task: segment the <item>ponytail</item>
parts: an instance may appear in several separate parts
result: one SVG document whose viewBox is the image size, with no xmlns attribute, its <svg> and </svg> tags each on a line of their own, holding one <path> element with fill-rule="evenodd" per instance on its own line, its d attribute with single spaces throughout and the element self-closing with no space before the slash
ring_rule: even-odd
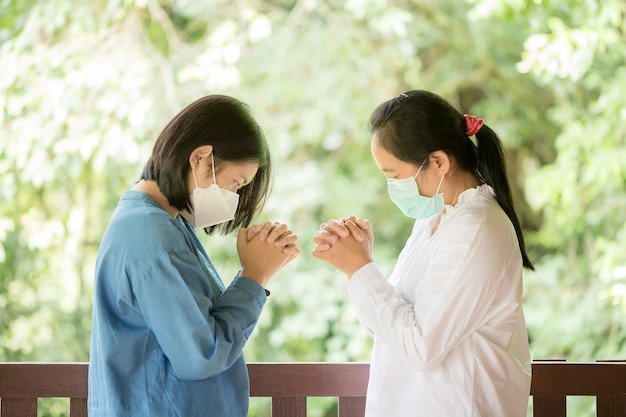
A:
<svg viewBox="0 0 626 417">
<path fill-rule="evenodd" d="M 487 126 L 483 124 L 475 134 L 477 141 L 478 148 L 477 157 L 478 158 L 477 173 L 480 178 L 494 189 L 496 200 L 507 215 L 514 227 L 517 237 L 523 261 L 523 266 L 531 270 L 535 270 L 534 266 L 531 262 L 526 252 L 524 240 L 519 219 L 514 208 L 510 186 L 507 178 L 504 151 L 500 140 L 494 131 Z"/>
</svg>

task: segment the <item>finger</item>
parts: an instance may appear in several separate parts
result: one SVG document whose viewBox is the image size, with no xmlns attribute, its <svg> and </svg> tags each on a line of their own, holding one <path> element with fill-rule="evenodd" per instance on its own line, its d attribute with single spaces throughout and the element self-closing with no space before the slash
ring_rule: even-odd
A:
<svg viewBox="0 0 626 417">
<path fill-rule="evenodd" d="M 283 253 L 289 255 L 293 257 L 297 257 L 301 253 L 301 249 L 298 246 L 294 245 L 290 245 L 283 248 Z"/>
<path fill-rule="evenodd" d="M 275 241 L 274 244 L 275 247 L 282 247 L 284 246 L 296 244 L 297 240 L 298 240 L 298 236 L 294 234 L 288 234 Z M 269 239 L 268 237 L 268 241 L 269 243 Z"/>
<path fill-rule="evenodd" d="M 344 223 L 353 222 L 359 226 L 359 227 L 365 231 L 365 235 L 368 236 L 368 235 L 367 231 L 371 229 L 371 224 L 369 220 L 355 217 L 356 216 L 351 216 L 347 217 L 340 218 Z"/>
<path fill-rule="evenodd" d="M 274 222 L 273 227 L 266 240 L 271 243 L 275 241 L 285 234 L 291 234 L 291 232 L 286 224 L 283 224 L 278 222 Z"/>
<path fill-rule="evenodd" d="M 367 230 L 371 229 L 371 224 L 370 220 L 358 218 L 354 220 L 362 229 Z"/>
<path fill-rule="evenodd" d="M 330 252 L 328 251 L 317 251 L 313 250 L 311 253 L 312 256 L 317 259 L 327 262 L 329 262 L 330 256 Z"/>
<path fill-rule="evenodd" d="M 342 217 L 341 219 L 344 223 L 347 222 L 351 221 L 355 223 L 360 227 L 364 229 L 368 229 L 370 226 L 370 221 L 366 219 L 360 218 L 355 217 L 357 216 L 351 216 L 347 217 Z"/>
<path fill-rule="evenodd" d="M 292 254 L 291 255 L 288 261 L 289 262 L 290 262 L 295 259 L 299 256 L 300 256 L 301 252 L 300 248 L 297 248 L 297 252 Z"/>
<path fill-rule="evenodd" d="M 259 238 L 261 241 L 265 241 L 267 237 L 271 231 L 273 227 L 273 223 L 268 221 L 265 221 L 267 222 L 263 223 L 262 227 L 258 234 Z"/>
<path fill-rule="evenodd" d="M 247 236 L 248 229 L 244 227 L 243 227 L 238 231 L 237 238 L 237 249 L 239 250 L 241 244 L 242 246 L 243 242 L 248 242 Z"/>
<path fill-rule="evenodd" d="M 313 251 L 317 251 L 321 252 L 330 250 L 331 246 L 329 243 L 320 243 L 316 244 Z"/>
<path fill-rule="evenodd" d="M 370 220 L 367 219 L 357 218 L 355 216 L 351 216 L 349 217 L 345 217 L 341 219 L 346 223 L 350 222 L 351 221 L 355 223 L 361 228 L 365 235 L 368 239 L 372 240 L 373 236 L 373 233 L 371 229 L 371 224 Z"/>
<path fill-rule="evenodd" d="M 323 230 L 334 233 L 342 237 L 347 237 L 350 233 L 341 219 L 335 219 L 327 221 L 326 226 L 321 229 Z"/>
<path fill-rule="evenodd" d="M 341 219 L 344 223 L 348 221 L 352 221 L 356 223 L 358 219 L 354 216 L 350 216 L 348 217 L 342 217 Z"/>
<path fill-rule="evenodd" d="M 252 225 L 254 226 L 250 226 L 247 230 L 247 236 L 246 236 L 248 241 L 252 240 L 260 231 L 263 227 L 263 225 Z"/>
<path fill-rule="evenodd" d="M 374 237 L 372 229 L 370 220 L 364 219 L 357 219 L 357 223 L 365 232 L 365 234 L 370 242 L 370 243 L 373 241 Z"/>
<path fill-rule="evenodd" d="M 352 236 L 358 241 L 362 241 L 366 238 L 365 237 L 363 230 L 354 222 L 352 220 L 348 220 L 348 221 L 344 223 L 346 227 L 349 231 Z"/>
<path fill-rule="evenodd" d="M 328 232 L 324 230 L 320 230 L 314 235 L 313 240 L 314 243 L 332 243 L 336 242 L 339 238 L 336 234 Z"/>
</svg>

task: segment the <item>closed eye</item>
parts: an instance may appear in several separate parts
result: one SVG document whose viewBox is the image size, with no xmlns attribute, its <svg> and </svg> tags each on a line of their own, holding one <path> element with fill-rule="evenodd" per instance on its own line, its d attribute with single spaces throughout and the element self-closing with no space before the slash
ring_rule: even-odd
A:
<svg viewBox="0 0 626 417">
<path fill-rule="evenodd" d="M 235 191 L 238 191 L 247 185 L 245 179 L 243 182 L 235 181 Z"/>
</svg>

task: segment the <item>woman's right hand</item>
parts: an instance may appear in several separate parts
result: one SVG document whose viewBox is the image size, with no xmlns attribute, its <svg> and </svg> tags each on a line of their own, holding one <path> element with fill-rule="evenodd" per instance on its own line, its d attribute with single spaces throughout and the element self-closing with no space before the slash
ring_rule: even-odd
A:
<svg viewBox="0 0 626 417">
<path fill-rule="evenodd" d="M 297 236 L 284 224 L 275 222 L 266 228 L 263 224 L 240 229 L 237 240 L 237 249 L 242 268 L 241 275 L 254 280 L 265 288 L 272 277 L 289 262 L 297 257 L 302 252 L 297 245 Z M 267 237 L 271 235 L 271 240 Z"/>
</svg>

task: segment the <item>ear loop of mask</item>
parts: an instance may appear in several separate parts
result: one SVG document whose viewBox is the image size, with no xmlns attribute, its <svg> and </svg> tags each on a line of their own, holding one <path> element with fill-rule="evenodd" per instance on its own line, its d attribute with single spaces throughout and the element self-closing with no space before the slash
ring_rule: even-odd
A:
<svg viewBox="0 0 626 417">
<path fill-rule="evenodd" d="M 212 171 L 214 183 L 215 184 L 217 185 L 215 171 L 214 160 L 213 153 L 211 153 L 211 157 Z"/>
<path fill-rule="evenodd" d="M 441 179 L 435 194 L 436 195 L 438 194 L 443 181 L 445 176 L 445 174 L 443 174 Z"/>
<path fill-rule="evenodd" d="M 445 174 L 444 174 L 441 179 L 435 194 L 436 195 L 438 194 L 443 181 L 445 177 Z M 414 177 L 416 179 L 418 175 L 421 171 L 426 161 L 424 161 L 418 170 Z"/>
<path fill-rule="evenodd" d="M 417 172 L 414 176 L 415 180 L 416 179 L 418 175 L 421 171 L 424 165 L 425 165 L 426 159 L 421 165 Z"/>
<path fill-rule="evenodd" d="M 197 180 L 195 173 L 195 171 L 192 167 L 192 173 L 194 180 L 196 188 L 199 188 Z"/>
</svg>

